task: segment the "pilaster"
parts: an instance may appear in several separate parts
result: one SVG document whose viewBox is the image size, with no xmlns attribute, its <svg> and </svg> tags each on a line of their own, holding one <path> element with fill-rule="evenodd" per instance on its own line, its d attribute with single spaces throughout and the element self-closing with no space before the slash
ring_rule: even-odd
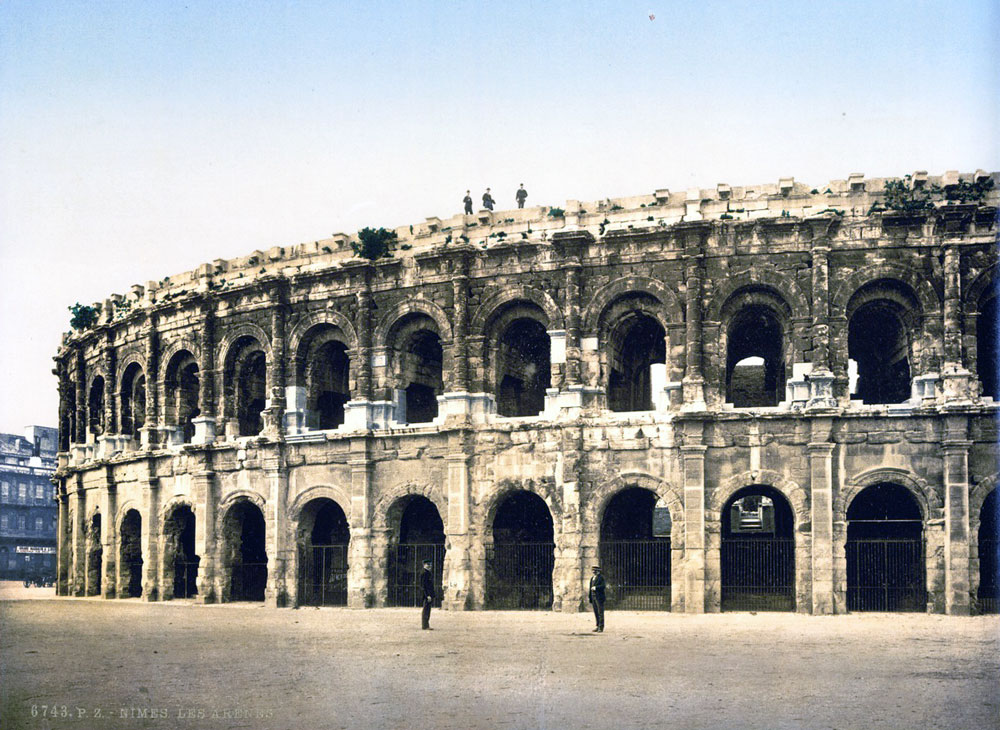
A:
<svg viewBox="0 0 1000 730">
<path fill-rule="evenodd" d="M 685 444 L 681 446 L 684 498 L 684 525 L 685 533 L 684 578 L 685 612 L 690 613 L 704 613 L 706 607 L 710 586 L 707 586 L 706 561 L 705 459 L 707 447 L 701 443 L 703 426 L 700 421 L 684 422 Z M 721 587 L 717 584 L 713 590 L 718 593 Z"/>
<path fill-rule="evenodd" d="M 447 485 L 448 507 L 445 525 L 446 533 L 446 548 L 444 572 L 444 593 L 442 607 L 447 610 L 465 610 L 473 607 L 472 586 L 473 580 L 470 555 L 470 510 L 471 496 L 469 466 L 470 456 L 467 452 L 466 432 L 457 430 L 449 434 L 449 453 L 446 457 L 447 463 Z"/>
<path fill-rule="evenodd" d="M 836 444 L 825 441 L 813 441 L 808 444 L 810 467 L 810 491 L 812 530 L 812 613 L 822 615 L 833 614 L 835 610 L 833 598 L 834 589 L 833 484 L 833 455 Z M 813 438 L 824 436 L 814 423 Z"/>
<path fill-rule="evenodd" d="M 288 475 L 283 456 L 283 447 L 281 443 L 267 447 L 262 457 L 264 478 L 268 494 L 265 519 L 268 563 L 265 596 L 265 604 L 272 607 L 282 607 L 288 605 L 287 582 L 294 582 L 294 574 L 289 575 L 288 568 L 293 561 L 291 554 L 295 548 L 294 544 L 289 545 L 287 506 Z"/>
<path fill-rule="evenodd" d="M 143 560 L 142 596 L 144 601 L 151 602 L 161 600 L 162 565 L 159 556 L 159 538 L 161 531 L 159 522 L 160 498 L 160 488 L 159 479 L 150 473 L 143 497 L 143 511 L 145 515 L 141 538 L 141 548 Z M 151 459 L 148 468 L 153 470 L 153 464 Z"/>
<path fill-rule="evenodd" d="M 949 614 L 968 615 L 970 611 L 970 557 L 969 542 L 970 538 L 969 491 L 969 451 L 973 442 L 966 440 L 968 428 L 965 416 L 951 416 L 946 418 L 946 434 L 943 443 L 943 466 L 945 502 L 944 508 L 945 516 L 945 612 Z"/>
<path fill-rule="evenodd" d="M 370 513 L 370 506 L 372 481 L 369 438 L 365 435 L 351 439 L 349 463 L 351 471 L 350 554 L 348 576 L 348 606 L 352 608 L 362 608 L 371 607 L 374 603 L 372 567 L 372 535 Z"/>
<path fill-rule="evenodd" d="M 86 592 L 86 536 L 85 532 L 86 518 L 86 495 L 82 481 L 82 475 L 78 474 L 76 481 L 74 495 L 74 508 L 71 538 L 72 544 L 71 596 L 84 596 Z"/>
<path fill-rule="evenodd" d="M 216 520 L 218 497 L 215 476 L 208 463 L 192 474 L 192 499 L 195 517 L 195 545 L 196 553 L 200 558 L 196 582 L 197 594 L 195 602 L 205 604 L 220 601 L 221 589 L 217 584 L 218 574 L 218 538 L 216 532 Z"/>
</svg>

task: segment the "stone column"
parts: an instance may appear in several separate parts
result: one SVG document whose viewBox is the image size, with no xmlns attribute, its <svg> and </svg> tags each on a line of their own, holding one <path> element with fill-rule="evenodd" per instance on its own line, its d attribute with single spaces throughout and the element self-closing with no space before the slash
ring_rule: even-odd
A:
<svg viewBox="0 0 1000 730">
<path fill-rule="evenodd" d="M 814 237 L 811 251 L 812 259 L 812 318 L 811 327 L 812 353 L 811 358 L 812 370 L 808 377 L 809 387 L 809 399 L 806 407 L 813 409 L 833 408 L 838 405 L 834 393 L 834 375 L 831 370 L 830 352 L 829 291 L 829 241 L 825 233 L 830 221 L 823 219 L 813 225 Z"/>
<path fill-rule="evenodd" d="M 472 583 L 473 579 L 470 555 L 470 511 L 471 495 L 469 465 L 470 456 L 466 451 L 466 441 L 467 433 L 463 430 L 454 430 L 449 435 L 450 452 L 446 457 L 448 468 L 448 508 L 445 520 L 446 548 L 444 571 L 444 593 L 442 607 L 447 610 L 465 610 L 473 607 Z"/>
<path fill-rule="evenodd" d="M 684 561 L 684 604 L 686 613 L 704 613 L 711 589 L 717 600 L 720 585 L 707 586 L 706 561 L 710 559 L 706 554 L 705 475 L 705 455 L 708 447 L 699 443 L 690 443 L 681 446 L 681 456 L 683 465 L 685 550 Z M 686 441 L 689 430 L 700 442 L 702 423 L 684 423 Z M 719 556 L 715 554 L 716 564 Z"/>
<path fill-rule="evenodd" d="M 155 318 L 151 316 L 148 329 L 145 334 L 146 382 L 146 399 L 144 417 L 144 425 L 140 432 L 140 443 L 143 448 L 154 448 L 160 441 L 158 417 L 160 397 L 158 373 L 159 369 L 158 356 L 158 337 Z"/>
<path fill-rule="evenodd" d="M 202 325 L 200 337 L 201 361 L 199 365 L 199 416 L 193 420 L 195 431 L 193 442 L 197 444 L 211 444 L 218 432 L 217 419 L 218 404 L 216 402 L 215 383 L 217 375 L 215 357 L 215 326 L 214 303 L 207 299 L 202 308 Z"/>
<path fill-rule="evenodd" d="M 206 604 L 219 602 L 222 588 L 216 583 L 219 579 L 218 559 L 219 553 L 218 538 L 216 532 L 216 520 L 218 497 L 214 473 L 207 465 L 192 474 L 192 499 L 195 517 L 195 550 L 200 559 L 196 581 L 196 603 Z"/>
<path fill-rule="evenodd" d="M 701 224 L 696 227 L 685 231 L 684 242 L 686 332 L 685 341 L 685 373 L 682 386 L 684 410 L 705 410 L 705 387 L 702 357 L 702 293 L 704 246 L 704 238 Z"/>
<path fill-rule="evenodd" d="M 104 406 L 104 437 L 115 434 L 120 432 L 117 415 L 117 404 L 116 359 L 116 353 L 114 347 L 109 340 L 105 345 L 103 352 L 103 365 L 106 374 L 105 383 Z"/>
<path fill-rule="evenodd" d="M 273 438 L 284 434 L 285 395 L 286 391 L 285 351 L 285 317 L 286 307 L 283 287 L 279 286 L 271 292 L 273 303 L 271 311 L 271 357 L 267 364 L 267 379 L 270 386 L 269 403 L 264 415 L 264 431 Z"/>
<path fill-rule="evenodd" d="M 556 475 L 557 483 L 561 482 L 562 492 L 562 517 L 554 567 L 554 595 L 553 610 L 572 613 L 578 612 L 584 607 L 585 581 L 583 566 L 583 533 L 580 504 L 580 485 L 583 472 L 583 428 L 574 426 L 563 429 L 561 451 L 557 454 Z"/>
<path fill-rule="evenodd" d="M 85 532 L 86 520 L 86 494 L 82 482 L 82 478 L 78 474 L 74 494 L 75 502 L 71 537 L 73 558 L 71 576 L 71 594 L 75 596 L 86 596 L 86 536 Z"/>
<path fill-rule="evenodd" d="M 75 345 L 76 363 L 76 426 L 75 443 L 84 444 L 88 441 L 87 436 L 89 428 L 87 415 L 86 366 L 82 345 Z"/>
<path fill-rule="evenodd" d="M 363 281 L 357 282 L 363 284 L 357 293 L 358 309 L 355 323 L 358 339 L 357 355 L 358 363 L 356 370 L 356 390 L 353 394 L 353 398 L 345 404 L 345 429 L 352 431 L 363 431 L 375 427 L 375 416 L 372 402 L 374 395 L 372 332 L 374 321 L 373 309 L 374 305 L 371 287 L 372 266 L 367 266 L 363 273 Z M 352 276 L 352 284 L 357 280 Z M 383 417 L 379 423 L 385 423 Z"/>
<path fill-rule="evenodd" d="M 67 491 L 67 481 L 66 477 L 61 477 L 58 489 L 57 557 L 57 571 L 56 594 L 60 596 L 70 595 L 69 579 L 70 571 L 70 556 L 71 544 L 69 532 L 69 499 Z"/>
<path fill-rule="evenodd" d="M 268 493 L 265 518 L 266 523 L 268 568 L 265 601 L 266 605 L 273 607 L 283 607 L 288 605 L 288 595 L 287 584 L 290 580 L 294 583 L 294 576 L 288 576 L 288 567 L 292 561 L 291 554 L 295 550 L 294 540 L 289 540 L 288 530 L 287 503 L 288 476 L 279 444 L 268 448 L 262 459 L 264 477 Z"/>
<path fill-rule="evenodd" d="M 833 524 L 833 455 L 835 444 L 825 441 L 814 441 L 809 443 L 812 534 L 812 613 L 825 615 L 834 613 L 834 595 L 833 561 L 834 555 Z M 817 435 L 814 424 L 814 439 Z"/>
<path fill-rule="evenodd" d="M 454 390 L 458 392 L 469 392 L 469 365 L 466 339 L 468 327 L 468 294 L 469 282 L 467 257 L 463 256 L 457 262 L 455 274 L 452 285 L 453 306 L 454 310 L 453 346 L 454 377 L 453 375 Z"/>
<path fill-rule="evenodd" d="M 956 415 L 946 417 L 946 434 L 943 443 L 945 514 L 945 611 L 949 614 L 968 615 L 970 611 L 970 556 L 969 543 L 970 539 L 969 490 L 969 451 L 973 443 L 966 439 L 967 425 L 965 417 Z"/>
<path fill-rule="evenodd" d="M 143 510 L 145 515 L 141 538 L 141 547 L 143 562 L 142 593 L 143 600 L 149 602 L 161 600 L 161 567 L 159 544 L 161 530 L 159 517 L 160 501 L 160 487 L 158 478 L 150 475 L 146 487 L 143 502 Z M 151 475 L 155 467 L 150 462 L 149 466 Z"/>
<path fill-rule="evenodd" d="M 73 391 L 66 362 L 60 358 L 54 371 L 58 378 L 59 412 L 58 431 L 58 451 L 62 453 L 68 453 L 70 443 L 74 442 L 74 434 L 72 430 L 73 419 L 72 414 L 74 406 L 73 402 L 75 395 Z"/>
<path fill-rule="evenodd" d="M 976 380 L 965 366 L 963 356 L 962 306 L 961 285 L 960 249 L 958 243 L 945 243 L 944 254 L 944 294 L 943 317 L 944 340 L 942 378 L 942 395 L 945 401 L 951 404 L 970 401 L 976 392 Z"/>
<path fill-rule="evenodd" d="M 352 438 L 348 463 L 351 469 L 351 487 L 350 540 L 348 576 L 348 606 L 352 608 L 364 608 L 373 606 L 375 601 L 373 590 L 372 561 L 372 535 L 370 514 L 371 474 L 370 446 L 367 436 Z"/>
<path fill-rule="evenodd" d="M 117 534 L 118 526 L 116 522 L 118 505 L 117 494 L 117 487 L 112 481 L 105 485 L 102 508 L 102 567 L 103 573 L 101 585 L 102 596 L 107 599 L 115 598 L 118 594 L 118 565 L 119 559 Z"/>
</svg>

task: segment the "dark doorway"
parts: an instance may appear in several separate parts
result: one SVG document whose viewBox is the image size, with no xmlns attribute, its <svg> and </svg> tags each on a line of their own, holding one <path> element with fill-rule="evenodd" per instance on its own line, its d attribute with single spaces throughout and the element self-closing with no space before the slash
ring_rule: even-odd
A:
<svg viewBox="0 0 1000 730">
<path fill-rule="evenodd" d="M 1000 392 L 998 368 L 1000 364 L 998 357 L 998 328 L 1000 324 L 998 320 L 998 296 L 991 296 L 981 305 L 976 324 L 976 334 L 977 372 L 982 388 L 982 394 L 991 398 L 995 401 L 1000 400 Z"/>
<path fill-rule="evenodd" d="M 129 436 L 138 437 L 145 420 L 146 396 L 145 378 L 141 366 L 137 363 L 131 363 L 126 369 L 123 375 L 119 395 L 121 412 L 120 421 L 120 433 Z"/>
<path fill-rule="evenodd" d="M 877 300 L 861 306 L 850 318 L 848 338 L 848 357 L 856 362 L 858 378 L 853 397 L 867 404 L 902 403 L 910 398 L 911 390 L 908 335 L 893 302 Z"/>
<path fill-rule="evenodd" d="M 308 399 L 307 408 L 310 420 L 309 427 L 323 430 L 337 428 L 344 422 L 344 406 L 350 398 L 349 391 L 349 362 L 346 345 L 338 340 L 329 340 L 319 347 L 314 360 L 310 363 L 308 371 Z"/>
<path fill-rule="evenodd" d="M 926 592 L 923 524 L 919 507 L 907 488 L 893 483 L 881 483 L 866 488 L 854 498 L 847 512 L 848 527 L 846 547 L 847 569 L 847 601 L 849 611 L 913 611 L 922 612 L 926 610 Z"/>
<path fill-rule="evenodd" d="M 105 386 L 103 377 L 97 375 L 92 382 L 88 398 L 88 424 L 89 432 L 95 436 L 103 435 L 105 430 L 104 413 L 104 390 Z"/>
<path fill-rule="evenodd" d="M 612 331 L 608 359 L 609 368 L 608 397 L 609 409 L 618 412 L 653 410 L 651 365 L 666 363 L 665 329 L 653 318 L 640 312 L 633 312 L 622 319 Z"/>
<path fill-rule="evenodd" d="M 417 330 L 411 336 L 400 357 L 400 364 L 403 386 L 406 396 L 405 419 L 406 423 L 428 423 L 438 416 L 437 395 L 443 392 L 443 351 L 439 336 L 430 330 Z"/>
<path fill-rule="evenodd" d="M 732 319 L 728 328 L 726 372 L 726 401 L 738 408 L 776 406 L 783 397 L 785 388 L 784 344 L 781 324 L 772 310 L 766 306 L 753 305 L 744 307 Z"/>
<path fill-rule="evenodd" d="M 552 518 L 545 501 L 533 492 L 516 491 L 505 497 L 497 509 L 493 522 L 493 544 L 486 544 L 486 607 L 490 609 L 550 609 L 553 601 L 552 574 L 554 563 L 554 534 Z"/>
<path fill-rule="evenodd" d="M 321 498 L 308 503 L 303 509 L 299 537 L 299 605 L 330 606 L 345 606 L 348 600 L 348 555 L 350 536 L 349 524 L 343 509 L 331 499 Z"/>
<path fill-rule="evenodd" d="M 252 353 L 247 357 L 240 370 L 237 392 L 237 407 L 239 423 L 239 435 L 244 436 L 251 436 L 258 435 L 263 429 L 263 422 L 262 413 L 266 406 L 266 356 L 261 350 Z"/>
<path fill-rule="evenodd" d="M 657 501 L 656 495 L 648 490 L 635 487 L 622 490 L 611 499 L 604 513 L 601 525 L 599 551 L 601 568 L 607 582 L 607 609 L 669 610 L 671 597 L 671 521 L 668 509 Z"/>
<path fill-rule="evenodd" d="M 994 489 L 985 500 L 981 510 L 978 540 L 979 568 L 979 587 L 977 593 L 977 607 L 979 613 L 998 613 L 998 599 L 1000 599 L 1000 551 L 1000 500 L 997 489 Z"/>
<path fill-rule="evenodd" d="M 122 598 L 133 598 L 142 596 L 142 572 L 143 564 L 141 542 L 142 523 L 140 513 L 134 509 L 128 511 L 122 521 L 120 535 L 120 559 L 119 570 L 121 574 Z"/>
<path fill-rule="evenodd" d="M 164 555 L 164 564 L 167 570 L 167 575 L 172 584 L 172 598 L 190 598 L 197 594 L 196 584 L 200 559 L 196 554 L 195 541 L 195 515 L 189 506 L 181 505 L 173 510 L 164 527 L 165 538 Z"/>
<path fill-rule="evenodd" d="M 226 559 L 229 569 L 229 601 L 264 601 L 267 577 L 266 531 L 265 521 L 261 510 L 250 501 L 244 499 L 234 504 L 226 514 L 223 525 L 223 535 L 226 552 Z"/>
<path fill-rule="evenodd" d="M 504 331 L 499 340 L 497 350 L 497 412 L 502 416 L 536 416 L 544 409 L 545 393 L 550 384 L 550 338 L 543 325 L 535 319 L 523 318 L 513 321 Z"/>
<path fill-rule="evenodd" d="M 722 510 L 721 559 L 721 611 L 792 611 L 795 607 L 795 581 L 794 526 L 792 509 L 783 495 L 773 487 L 761 485 L 742 488 L 733 495 Z"/>
<path fill-rule="evenodd" d="M 419 581 L 423 571 L 423 560 L 431 561 L 435 584 L 435 605 L 440 606 L 443 593 L 443 570 L 445 551 L 445 536 L 442 521 L 436 506 L 424 496 L 411 496 L 405 500 L 396 531 L 396 540 L 390 544 L 388 560 L 388 603 L 394 606 L 418 606 L 424 603 Z"/>
</svg>

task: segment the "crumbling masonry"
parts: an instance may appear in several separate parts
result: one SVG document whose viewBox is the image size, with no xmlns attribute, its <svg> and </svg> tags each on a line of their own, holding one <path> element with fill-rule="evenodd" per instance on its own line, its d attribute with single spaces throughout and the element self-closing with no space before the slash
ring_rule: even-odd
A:
<svg viewBox="0 0 1000 730">
<path fill-rule="evenodd" d="M 790 179 L 764 186 L 706 189 L 451 217 L 400 228 L 395 255 L 374 262 L 354 257 L 348 236 L 262 251 L 133 288 L 104 302 L 96 322 L 64 337 L 56 359 L 60 398 L 58 593 L 154 599 L 261 600 L 276 606 L 343 603 L 356 607 L 411 604 L 415 560 L 433 558 L 446 608 L 583 608 L 590 565 L 603 561 L 616 605 L 698 612 L 758 607 L 824 614 L 871 609 L 964 613 L 996 610 L 997 354 L 997 174 L 907 176 L 890 200 L 891 181 L 855 176 L 814 189 Z"/>
</svg>

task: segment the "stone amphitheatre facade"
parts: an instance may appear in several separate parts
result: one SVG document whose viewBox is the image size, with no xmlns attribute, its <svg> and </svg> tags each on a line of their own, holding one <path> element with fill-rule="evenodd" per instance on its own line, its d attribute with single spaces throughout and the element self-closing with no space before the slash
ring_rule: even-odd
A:
<svg viewBox="0 0 1000 730">
<path fill-rule="evenodd" d="M 687 611 L 770 609 L 829 614 L 861 609 L 961 613 L 996 610 L 997 352 L 997 174 L 976 174 L 910 175 L 900 181 L 851 177 L 814 188 L 789 179 L 761 186 L 704 189 L 426 220 L 400 229 L 394 255 L 373 261 L 355 257 L 348 235 L 212 262 L 106 300 L 94 322 L 65 336 L 55 360 L 60 392 L 58 593 L 163 600 L 261 600 L 273 605 L 342 604 L 357 607 L 413 604 L 416 562 L 432 558 L 446 608 L 584 608 L 590 565 L 604 564 L 612 606 Z"/>
</svg>

